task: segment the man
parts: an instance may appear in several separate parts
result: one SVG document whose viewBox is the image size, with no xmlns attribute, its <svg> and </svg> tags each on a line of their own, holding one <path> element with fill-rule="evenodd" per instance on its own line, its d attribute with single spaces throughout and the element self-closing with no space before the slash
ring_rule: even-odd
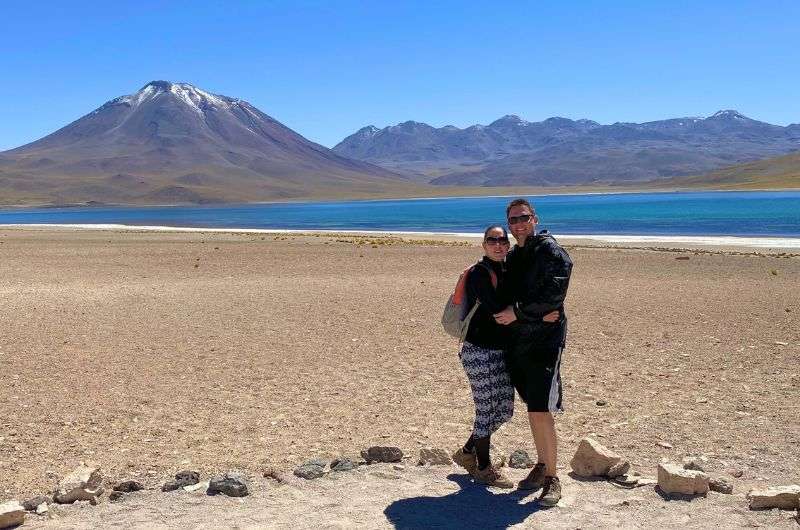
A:
<svg viewBox="0 0 800 530">
<path fill-rule="evenodd" d="M 512 324 L 512 336 L 506 359 L 512 382 L 527 405 L 530 424 L 538 458 L 537 463 L 526 478 L 519 483 L 518 489 L 543 490 L 538 502 L 545 506 L 555 506 L 561 498 L 561 486 L 556 472 L 557 442 L 553 413 L 562 411 L 562 390 L 560 374 L 561 355 L 565 345 L 567 321 L 563 305 L 567 292 L 572 266 L 570 256 L 546 231 L 536 234 L 538 218 L 531 204 L 526 199 L 515 199 L 507 206 L 507 216 L 509 228 L 517 243 L 507 256 L 509 281 L 515 304 L 494 315 L 496 320 L 500 324 Z M 556 323 L 542 321 L 543 315 L 554 310 L 559 311 L 560 317 Z"/>
</svg>

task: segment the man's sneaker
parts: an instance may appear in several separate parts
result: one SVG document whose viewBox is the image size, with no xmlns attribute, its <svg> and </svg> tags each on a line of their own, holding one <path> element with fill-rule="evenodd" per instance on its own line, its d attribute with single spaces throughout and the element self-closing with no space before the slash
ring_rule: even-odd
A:
<svg viewBox="0 0 800 530">
<path fill-rule="evenodd" d="M 474 452 L 465 452 L 463 448 L 459 448 L 452 454 L 452 460 L 458 465 L 465 469 L 470 475 L 474 474 L 477 468 L 477 459 Z"/>
<path fill-rule="evenodd" d="M 479 482 L 488 486 L 492 486 L 502 488 L 513 488 L 513 482 L 502 474 L 499 470 L 495 469 L 493 465 L 489 465 L 482 470 L 478 469 L 474 472 L 473 477 Z"/>
<path fill-rule="evenodd" d="M 556 506 L 562 495 L 560 481 L 557 477 L 554 476 L 550 477 L 546 477 L 542 493 L 538 500 L 539 504 L 543 506 L 550 507 Z"/>
<path fill-rule="evenodd" d="M 545 464 L 541 463 L 537 463 L 529 473 L 527 477 L 519 482 L 518 489 L 525 490 L 537 490 L 543 487 L 545 480 Z"/>
</svg>

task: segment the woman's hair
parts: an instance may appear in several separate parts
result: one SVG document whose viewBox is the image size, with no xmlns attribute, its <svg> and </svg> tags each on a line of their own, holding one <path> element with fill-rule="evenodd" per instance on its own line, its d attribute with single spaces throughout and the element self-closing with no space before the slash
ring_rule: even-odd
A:
<svg viewBox="0 0 800 530">
<path fill-rule="evenodd" d="M 508 234 L 506 229 L 504 226 L 500 225 L 490 225 L 492 226 L 487 227 L 484 233 L 483 238 L 485 240 L 489 233 L 491 231 L 494 229 L 498 229 L 502 230 L 503 234 L 504 237 L 508 238 Z"/>
</svg>

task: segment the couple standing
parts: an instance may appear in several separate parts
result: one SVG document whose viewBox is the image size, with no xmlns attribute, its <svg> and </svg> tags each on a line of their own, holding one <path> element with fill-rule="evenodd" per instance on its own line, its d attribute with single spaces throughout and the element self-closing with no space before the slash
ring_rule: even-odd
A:
<svg viewBox="0 0 800 530">
<path fill-rule="evenodd" d="M 532 205 L 526 199 L 515 199 L 506 208 L 508 226 L 517 243 L 512 250 L 506 229 L 499 225 L 488 227 L 483 238 L 484 258 L 470 270 L 466 282 L 467 308 L 479 304 L 469 323 L 467 334 L 459 355 L 469 380 L 475 405 L 475 420 L 472 434 L 464 446 L 455 452 L 452 458 L 478 481 L 488 485 L 511 488 L 514 484 L 490 463 L 490 435 L 513 416 L 514 388 L 527 405 L 530 425 L 537 454 L 537 463 L 517 488 L 525 490 L 541 490 L 540 504 L 553 507 L 561 497 L 561 486 L 556 472 L 557 442 L 553 413 L 561 411 L 562 388 L 560 374 L 561 355 L 565 345 L 567 321 L 563 306 L 573 265 L 566 251 L 545 231 L 536 234 L 537 217 Z"/>
</svg>

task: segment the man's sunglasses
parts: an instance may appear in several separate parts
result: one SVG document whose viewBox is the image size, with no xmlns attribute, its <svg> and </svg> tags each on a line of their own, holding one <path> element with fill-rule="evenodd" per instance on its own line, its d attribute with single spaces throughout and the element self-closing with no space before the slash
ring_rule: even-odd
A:
<svg viewBox="0 0 800 530">
<path fill-rule="evenodd" d="M 512 225 L 520 223 L 526 223 L 531 220 L 533 216 L 528 214 L 524 214 L 526 215 L 512 216 L 508 217 L 508 225 Z"/>
<path fill-rule="evenodd" d="M 486 243 L 492 245 L 496 245 L 509 244 L 509 240 L 508 237 L 495 237 L 489 236 L 484 239 L 485 244 Z"/>
</svg>

